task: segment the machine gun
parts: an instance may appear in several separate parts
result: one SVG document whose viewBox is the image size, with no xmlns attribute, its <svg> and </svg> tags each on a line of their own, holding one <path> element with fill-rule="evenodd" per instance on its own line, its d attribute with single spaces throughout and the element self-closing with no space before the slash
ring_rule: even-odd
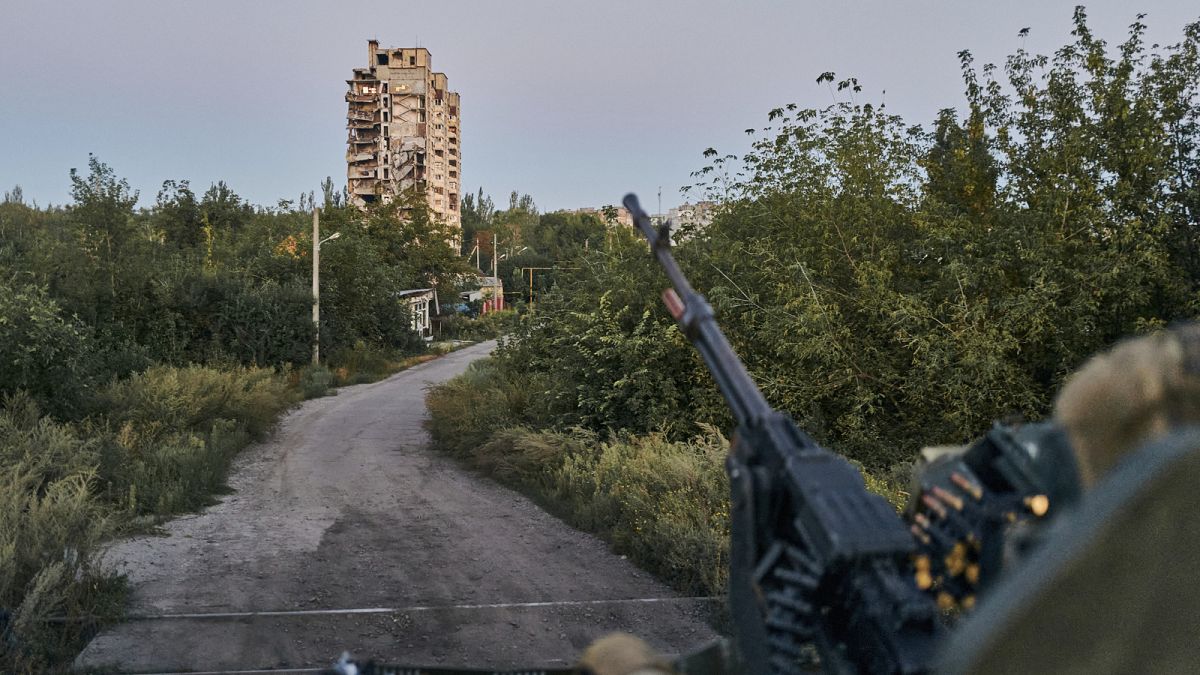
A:
<svg viewBox="0 0 1200 675">
<path fill-rule="evenodd" d="M 843 458 L 823 448 L 765 400 L 718 326 L 711 307 L 690 285 L 671 254 L 667 228 L 656 230 L 632 193 L 623 200 L 674 287 L 663 292 L 663 300 L 679 327 L 700 353 L 734 415 L 738 428 L 726 463 L 731 489 L 730 601 L 737 652 L 749 673 L 799 673 L 806 645 L 815 645 L 826 672 L 918 673 L 928 671 L 943 627 L 935 601 L 918 586 L 912 563 L 919 549 L 911 531 L 882 497 L 868 492 L 858 471 Z"/>
<path fill-rule="evenodd" d="M 730 602 L 738 655 L 749 673 L 798 673 L 806 644 L 814 645 L 826 672 L 917 673 L 931 670 L 947 624 L 975 607 L 976 597 L 998 580 L 1004 570 L 1037 548 L 1052 516 L 1079 500 L 1079 479 L 1072 449 L 1062 429 L 1056 424 L 998 425 L 973 444 L 928 456 L 904 520 L 882 498 L 867 491 L 860 475 L 847 461 L 820 446 L 783 413 L 770 407 L 717 325 L 710 304 L 690 286 L 670 252 L 669 227 L 655 228 L 633 194 L 623 200 L 673 285 L 662 298 L 684 334 L 698 350 L 731 409 L 738 426 L 726 465 L 731 488 Z"/>
</svg>

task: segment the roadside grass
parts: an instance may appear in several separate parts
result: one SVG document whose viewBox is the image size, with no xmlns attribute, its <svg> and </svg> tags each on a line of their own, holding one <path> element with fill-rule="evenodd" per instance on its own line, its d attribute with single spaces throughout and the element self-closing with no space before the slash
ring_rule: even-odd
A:
<svg viewBox="0 0 1200 675">
<path fill-rule="evenodd" d="M 0 412 L 0 672 L 41 672 L 73 654 L 90 627 L 82 624 L 51 624 L 45 618 L 66 613 L 89 614 L 118 607 L 123 599 L 123 580 L 96 567 L 93 556 L 103 540 L 116 532 L 118 518 L 111 507 L 98 494 L 99 442 L 80 435 L 77 429 L 42 416 L 30 397 L 21 393 L 7 398 Z"/>
<path fill-rule="evenodd" d="M 267 436 L 281 413 L 301 399 L 301 392 L 274 370 L 254 368 L 219 369 L 197 366 L 179 368 L 159 366 L 100 388 L 90 400 L 91 415 L 78 422 L 61 422 L 43 413 L 30 396 L 20 393 L 7 397 L 0 408 L 0 672 L 25 673 L 65 670 L 76 653 L 101 626 L 100 621 L 48 621 L 53 617 L 114 617 L 119 615 L 125 599 L 125 579 L 97 563 L 97 555 L 107 539 L 142 528 L 159 519 L 211 503 L 212 494 L 222 491 L 231 460 L 247 443 Z"/>
<path fill-rule="evenodd" d="M 691 439 L 673 442 L 658 432 L 644 435 L 612 434 L 605 436 L 584 429 L 536 430 L 524 425 L 534 414 L 527 410 L 529 383 L 503 380 L 491 360 L 476 361 L 464 374 L 430 390 L 426 401 L 431 415 L 427 423 L 435 447 L 498 481 L 526 493 L 573 527 L 599 535 L 621 553 L 684 594 L 719 595 L 726 590 L 729 555 L 729 497 L 724 465 L 729 443 L 716 428 L 704 427 Z M 896 475 L 875 475 L 863 472 L 867 487 L 900 508 L 906 496 Z"/>
<path fill-rule="evenodd" d="M 104 413 L 86 424 L 90 433 L 102 441 L 101 484 L 110 502 L 136 515 L 166 516 L 210 504 L 211 494 L 222 490 L 229 466 L 235 454 L 251 442 L 266 437 L 281 414 L 301 399 L 301 393 L 273 370 L 260 368 L 216 369 L 202 366 L 174 367 L 157 366 L 106 387 L 96 396 L 96 405 Z"/>
<path fill-rule="evenodd" d="M 314 365 L 310 364 L 299 369 L 288 371 L 288 382 L 300 391 L 304 399 L 317 398 L 333 394 L 335 387 L 335 375 L 323 364 Z"/>
<path fill-rule="evenodd" d="M 108 539 L 142 529 L 163 518 L 211 503 L 213 494 L 221 492 L 232 458 L 250 442 L 267 436 L 281 413 L 302 398 L 302 391 L 288 384 L 287 378 L 269 369 L 241 368 L 223 370 L 193 366 L 184 368 L 156 367 L 100 388 L 87 401 L 91 414 L 77 422 L 59 421 L 42 411 L 30 395 L 19 392 L 0 401 L 0 673 L 66 672 L 72 659 L 95 633 L 122 613 L 127 592 L 125 578 L 98 562 L 98 554 Z"/>
<path fill-rule="evenodd" d="M 661 435 L 603 437 L 587 430 L 545 431 L 505 426 L 503 395 L 496 389 L 474 389 L 468 375 L 431 390 L 426 400 L 431 416 L 428 425 L 434 446 L 488 476 L 530 496 L 573 527 L 600 535 L 618 551 L 685 594 L 722 594 L 728 577 L 728 496 L 723 464 L 728 442 L 713 428 L 687 442 L 670 442 Z"/>
<path fill-rule="evenodd" d="M 558 432 L 513 428 L 495 432 L 489 441 L 466 456 L 469 463 L 484 473 L 530 494 L 570 525 L 601 536 L 618 551 L 681 592 L 690 595 L 720 595 L 727 584 L 729 543 L 728 496 L 722 461 L 729 445 L 714 428 L 686 442 L 670 442 L 660 434 L 602 437 L 581 429 Z"/>
<path fill-rule="evenodd" d="M 426 346 L 426 351 L 417 354 L 405 353 L 393 353 L 359 345 L 352 348 L 337 351 L 329 358 L 329 382 L 322 391 L 318 386 L 313 386 L 313 391 L 321 391 L 317 395 L 324 395 L 330 387 L 334 387 L 370 383 L 384 379 L 396 373 L 437 358 L 442 355 L 470 345 L 474 342 L 452 340 L 454 341 L 433 342 Z M 316 371 L 324 367 L 306 366 L 301 372 Z"/>
</svg>

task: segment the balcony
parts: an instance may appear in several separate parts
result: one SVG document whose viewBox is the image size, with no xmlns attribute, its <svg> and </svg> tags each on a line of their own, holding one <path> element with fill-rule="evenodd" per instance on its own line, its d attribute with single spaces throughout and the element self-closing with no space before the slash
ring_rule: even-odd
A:
<svg viewBox="0 0 1200 675">
<path fill-rule="evenodd" d="M 347 114 L 348 119 L 356 120 L 373 121 L 374 117 L 374 111 L 371 111 L 359 109 L 350 109 Z"/>
</svg>

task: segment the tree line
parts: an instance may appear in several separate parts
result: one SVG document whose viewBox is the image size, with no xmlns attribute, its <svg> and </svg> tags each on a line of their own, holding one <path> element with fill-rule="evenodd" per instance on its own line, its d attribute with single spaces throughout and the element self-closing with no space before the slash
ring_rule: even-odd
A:
<svg viewBox="0 0 1200 675">
<path fill-rule="evenodd" d="M 322 349 L 335 363 L 355 351 L 395 352 L 420 348 L 397 292 L 434 286 L 452 300 L 467 266 L 449 244 L 455 234 L 433 218 L 422 200 L 413 195 L 364 211 L 351 207 L 327 179 L 320 199 L 310 194 L 271 208 L 254 207 L 221 181 L 198 195 L 187 181 L 165 180 L 152 207 L 137 209 L 138 194 L 106 164 L 91 156 L 86 171 L 70 171 L 72 203 L 62 208 L 38 208 L 25 204 L 19 188 L 7 193 L 0 209 L 0 305 L 4 308 L 0 328 L 0 391 L 35 391 L 45 409 L 61 414 L 83 414 L 83 394 L 99 383 L 159 364 L 234 364 L 271 366 L 308 361 L 314 336 L 311 320 L 311 208 L 320 206 L 322 233 L 341 232 L 340 239 L 322 246 Z"/>
<path fill-rule="evenodd" d="M 741 157 L 710 149 L 690 191 L 721 206 L 712 224 L 700 231 L 678 233 L 680 263 L 715 307 L 720 321 L 769 399 L 831 447 L 878 470 L 911 460 L 921 445 L 966 442 L 1001 417 L 1044 417 L 1064 376 L 1091 354 L 1122 338 L 1196 316 L 1200 304 L 1200 23 L 1188 24 L 1175 45 L 1147 45 L 1141 16 L 1118 45 L 1094 35 L 1081 7 L 1075 11 L 1073 40 L 1048 57 L 1018 50 L 1001 65 L 976 65 L 969 51 L 960 52 L 965 98 L 927 125 L 914 124 L 862 98 L 859 82 L 824 72 L 818 79 L 848 99 L 820 110 L 787 105 L 769 112 L 766 128 L 749 130 L 753 148 Z M 727 427 L 729 418 L 699 360 L 678 334 L 658 298 L 664 282 L 639 239 L 623 231 L 601 247 L 582 252 L 530 319 L 498 354 L 500 377 L 521 382 L 511 423 L 551 429 L 584 428 L 689 437 L 701 423 Z"/>
<path fill-rule="evenodd" d="M 563 268 L 571 268 L 577 255 L 593 248 L 602 248 L 613 224 L 597 214 L 561 211 L 540 213 L 532 196 L 514 191 L 510 194 L 508 209 L 498 209 L 493 199 L 480 188 L 477 194 L 466 194 L 461 202 L 462 236 L 462 253 L 489 275 L 495 268 L 511 301 L 517 303 L 539 297 L 555 285 Z M 534 268 L 531 285 L 529 268 Z"/>
</svg>

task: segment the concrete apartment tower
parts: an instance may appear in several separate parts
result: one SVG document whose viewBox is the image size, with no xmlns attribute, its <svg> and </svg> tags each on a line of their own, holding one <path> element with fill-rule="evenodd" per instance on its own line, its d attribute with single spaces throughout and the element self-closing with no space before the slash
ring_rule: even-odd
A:
<svg viewBox="0 0 1200 675">
<path fill-rule="evenodd" d="M 354 69 L 346 97 L 348 104 L 348 189 L 352 203 L 362 206 L 377 200 L 387 202 L 409 189 L 423 192 L 435 217 L 455 227 L 462 227 L 459 209 L 461 162 L 459 138 L 460 99 L 457 93 L 449 91 L 446 74 L 432 71 L 430 51 L 423 48 L 380 48 L 377 40 L 369 40 L 369 67 Z"/>
</svg>

